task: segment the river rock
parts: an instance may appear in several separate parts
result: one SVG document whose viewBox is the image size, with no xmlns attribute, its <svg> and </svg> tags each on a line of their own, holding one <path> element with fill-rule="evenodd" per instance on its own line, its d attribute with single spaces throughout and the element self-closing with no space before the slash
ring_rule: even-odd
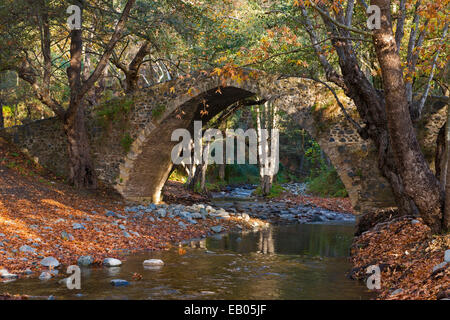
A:
<svg viewBox="0 0 450 320">
<path fill-rule="evenodd" d="M 446 263 L 445 261 L 433 267 L 432 272 L 432 273 L 439 272 L 439 271 L 444 269 L 447 265 L 447 261 Z"/>
<path fill-rule="evenodd" d="M 82 230 L 87 228 L 83 225 L 84 224 L 79 223 L 74 223 L 72 226 L 73 229 L 76 230 Z"/>
<path fill-rule="evenodd" d="M 53 277 L 52 276 L 49 272 L 42 272 L 39 277 L 39 279 L 43 281 L 49 280 Z"/>
<path fill-rule="evenodd" d="M 127 238 L 131 238 L 132 237 L 127 231 L 123 231 L 123 236 Z"/>
<path fill-rule="evenodd" d="M 59 262 L 56 258 L 52 257 L 46 257 L 42 260 L 41 260 L 40 264 L 45 267 L 52 267 L 54 268 L 59 267 L 60 263 Z"/>
<path fill-rule="evenodd" d="M 450 263 L 450 249 L 449 249 L 445 251 L 444 257 L 444 261 L 448 263 Z"/>
<path fill-rule="evenodd" d="M 211 230 L 217 233 L 220 233 L 223 229 L 223 227 L 219 225 L 220 226 L 215 226 L 211 227 Z"/>
<path fill-rule="evenodd" d="M 24 245 L 19 248 L 20 252 L 31 253 L 35 254 L 36 253 L 36 249 L 32 247 L 27 245 Z"/>
<path fill-rule="evenodd" d="M 9 280 L 13 280 L 18 278 L 18 275 L 9 273 L 6 269 L 2 269 L 1 271 L 0 269 L 0 274 L 1 278 Z"/>
<path fill-rule="evenodd" d="M 116 217 L 116 213 L 112 211 L 108 210 L 105 212 L 105 214 L 108 218 L 109 216 L 113 217 Z"/>
<path fill-rule="evenodd" d="M 104 258 L 103 264 L 108 267 L 116 267 L 121 265 L 123 263 L 119 260 L 114 258 L 106 258 L 105 260 Z"/>
<path fill-rule="evenodd" d="M 61 233 L 61 237 L 63 240 L 67 240 L 72 241 L 74 240 L 74 238 L 72 234 L 65 232 L 67 231 L 62 231 Z"/>
<path fill-rule="evenodd" d="M 198 212 L 193 212 L 192 214 L 191 212 L 191 217 L 194 219 L 199 219 L 203 218 L 202 214 Z"/>
<path fill-rule="evenodd" d="M 77 263 L 78 265 L 83 266 L 88 266 L 92 264 L 93 263 L 93 259 L 92 257 L 88 255 L 89 256 L 82 256 L 78 258 Z"/>
<path fill-rule="evenodd" d="M 148 259 L 150 260 L 145 260 L 143 263 L 144 266 L 160 266 L 164 265 L 164 262 L 162 260 L 158 259 Z"/>
<path fill-rule="evenodd" d="M 110 283 L 114 286 L 119 287 L 124 286 L 128 286 L 129 284 L 129 282 L 125 280 L 121 279 L 112 279 Z"/>
<path fill-rule="evenodd" d="M 399 294 L 403 292 L 403 289 L 399 288 L 400 289 L 397 289 L 391 293 L 391 297 L 392 296 Z"/>
<path fill-rule="evenodd" d="M 160 208 L 162 209 L 158 209 L 156 212 L 156 214 L 160 217 L 164 218 L 165 217 L 167 212 L 166 209 Z"/>
</svg>

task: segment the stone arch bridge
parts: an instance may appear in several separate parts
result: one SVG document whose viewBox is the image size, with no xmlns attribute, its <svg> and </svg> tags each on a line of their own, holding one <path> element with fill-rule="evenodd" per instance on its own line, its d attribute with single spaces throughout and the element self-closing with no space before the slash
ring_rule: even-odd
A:
<svg viewBox="0 0 450 320">
<path fill-rule="evenodd" d="M 321 84 L 310 80 L 292 77 L 288 78 L 253 70 L 243 70 L 237 74 L 222 76 L 206 72 L 198 73 L 140 90 L 132 96 L 117 98 L 93 108 L 89 113 L 87 126 L 90 135 L 92 152 L 98 176 L 101 182 L 115 189 L 126 199 L 137 201 L 159 201 L 161 190 L 171 170 L 171 151 L 177 142 L 171 142 L 171 133 L 178 128 L 190 128 L 194 120 L 207 121 L 236 102 L 253 97 L 272 101 L 282 110 L 284 115 L 294 120 L 313 137 L 328 156 L 345 185 L 355 210 L 362 212 L 393 205 L 392 192 L 388 183 L 380 174 L 376 160 L 376 153 L 371 142 L 361 139 L 352 125 L 346 118 L 327 88 Z M 66 141 L 61 122 L 56 118 L 37 121 L 21 126 L 4 129 L 0 135 L 18 146 L 43 166 L 61 175 L 68 173 L 67 148 Z M 444 120 L 442 103 L 427 108 L 432 110 L 423 122 L 419 136 L 424 145 L 434 144 L 437 131 Z M 358 122 L 357 112 L 351 102 L 342 94 L 341 99 L 350 115 Z M 206 103 L 208 114 L 202 116 L 201 111 Z M 434 150 L 425 150 L 428 155 L 432 155 Z"/>
</svg>

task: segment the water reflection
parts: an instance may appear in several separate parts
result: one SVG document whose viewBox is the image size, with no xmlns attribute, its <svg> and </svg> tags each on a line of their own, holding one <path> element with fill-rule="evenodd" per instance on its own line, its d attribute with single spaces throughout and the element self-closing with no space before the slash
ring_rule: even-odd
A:
<svg viewBox="0 0 450 320">
<path fill-rule="evenodd" d="M 94 268 L 82 273 L 82 291 L 72 291 L 57 283 L 57 280 L 42 282 L 36 279 L 18 281 L 0 285 L 0 291 L 41 296 L 54 295 L 58 299 L 364 299 L 372 296 L 363 284 L 347 279 L 346 274 L 351 267 L 347 259 L 348 249 L 352 239 L 353 225 L 318 225 L 300 225 L 278 226 L 259 232 L 229 234 L 219 238 L 210 238 L 188 243 L 185 254 L 180 255 L 178 250 L 166 252 L 153 252 L 131 255 L 120 268 Z M 143 268 L 143 261 L 150 258 L 162 259 L 165 263 L 162 268 Z M 110 280 L 118 278 L 130 281 L 130 286 L 117 288 L 110 286 Z M 132 277 L 133 273 L 140 273 L 144 277 L 139 281 L 134 281 Z"/>
</svg>

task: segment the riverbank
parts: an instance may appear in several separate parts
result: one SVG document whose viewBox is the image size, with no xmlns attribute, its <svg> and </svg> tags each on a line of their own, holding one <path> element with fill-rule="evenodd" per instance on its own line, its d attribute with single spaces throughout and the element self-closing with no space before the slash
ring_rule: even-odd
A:
<svg viewBox="0 0 450 320">
<path fill-rule="evenodd" d="M 404 217 L 378 224 L 354 239 L 351 251 L 351 258 L 354 268 L 351 273 L 351 278 L 363 280 L 367 278 L 366 270 L 368 266 L 377 265 L 381 268 L 381 288 L 378 292 L 377 299 L 396 300 L 432 300 L 450 298 L 450 261 L 444 264 L 444 259 L 450 260 L 450 251 L 445 258 L 445 251 L 450 248 L 450 235 L 432 235 L 429 228 L 424 224 L 422 220 L 410 217 Z"/>
<path fill-rule="evenodd" d="M 0 269 L 5 276 L 0 281 L 6 281 L 24 277 L 35 277 L 48 269 L 40 264 L 45 257 L 53 257 L 63 266 L 74 265 L 81 256 L 91 256 L 93 264 L 101 264 L 104 258 L 124 258 L 129 251 L 150 250 L 165 250 L 183 241 L 194 238 L 202 238 L 214 233 L 237 229 L 251 229 L 260 224 L 258 220 L 242 218 L 233 214 L 219 220 L 214 209 L 209 209 L 206 215 L 188 216 L 193 210 L 201 211 L 201 207 L 186 207 L 180 204 L 172 210 L 179 209 L 180 215 L 171 214 L 168 204 L 161 207 L 134 206 L 106 192 L 92 194 L 75 190 L 36 165 L 16 150 L 3 146 L 0 150 Z M 192 203 L 199 199 L 193 195 Z"/>
</svg>

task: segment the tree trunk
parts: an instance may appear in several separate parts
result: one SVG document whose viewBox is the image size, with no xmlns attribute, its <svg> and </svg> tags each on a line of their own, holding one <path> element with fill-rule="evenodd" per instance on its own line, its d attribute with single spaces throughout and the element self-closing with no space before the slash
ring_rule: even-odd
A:
<svg viewBox="0 0 450 320">
<path fill-rule="evenodd" d="M 78 95 L 81 87 L 82 36 L 82 30 L 71 30 L 71 43 L 70 52 L 71 56 L 70 65 L 67 71 L 71 94 L 69 107 L 64 117 L 64 129 L 68 139 L 69 169 L 69 181 L 77 188 L 95 189 L 97 186 L 97 181 L 95 172 L 90 155 L 89 141 L 85 125 L 85 119 L 83 99 Z"/>
<path fill-rule="evenodd" d="M 131 93 L 135 91 L 138 85 L 139 75 L 139 70 L 145 58 L 150 52 L 151 45 L 149 41 L 145 41 L 140 48 L 136 55 L 131 62 L 128 67 L 128 71 L 126 74 L 126 93 Z"/>
<path fill-rule="evenodd" d="M 445 166 L 442 167 L 442 173 L 446 172 L 444 179 L 445 183 L 443 184 L 445 191 L 445 201 L 443 217 L 442 221 L 442 225 L 443 231 L 450 231 L 450 165 L 449 167 L 450 152 L 450 108 L 448 108 L 447 113 L 447 121 L 445 126 Z"/>
<path fill-rule="evenodd" d="M 4 127 L 4 120 L 3 107 L 3 103 L 1 99 L 0 100 L 0 129 L 3 129 Z"/>
<path fill-rule="evenodd" d="M 84 109 L 81 105 L 77 107 L 77 111 L 64 119 L 64 130 L 68 140 L 69 166 L 70 164 L 69 173 L 69 182 L 77 188 L 95 189 L 97 186 L 97 180 L 90 153 L 89 140 L 85 126 Z"/>
<path fill-rule="evenodd" d="M 206 142 L 204 146 L 203 155 L 203 163 L 201 166 L 201 180 L 200 189 L 203 191 L 201 192 L 206 192 L 206 175 L 208 166 L 209 156 L 210 142 Z"/>
<path fill-rule="evenodd" d="M 423 219 L 434 232 L 441 231 L 442 208 L 443 198 L 439 182 L 431 171 L 421 151 L 411 120 L 400 58 L 397 52 L 395 40 L 392 30 L 390 12 L 390 0 L 372 0 L 371 4 L 378 5 L 381 10 L 381 29 L 374 29 L 374 43 L 382 74 L 383 79 L 387 121 L 391 143 L 395 146 L 393 154 L 407 194 L 411 197 L 419 210 Z"/>
</svg>

